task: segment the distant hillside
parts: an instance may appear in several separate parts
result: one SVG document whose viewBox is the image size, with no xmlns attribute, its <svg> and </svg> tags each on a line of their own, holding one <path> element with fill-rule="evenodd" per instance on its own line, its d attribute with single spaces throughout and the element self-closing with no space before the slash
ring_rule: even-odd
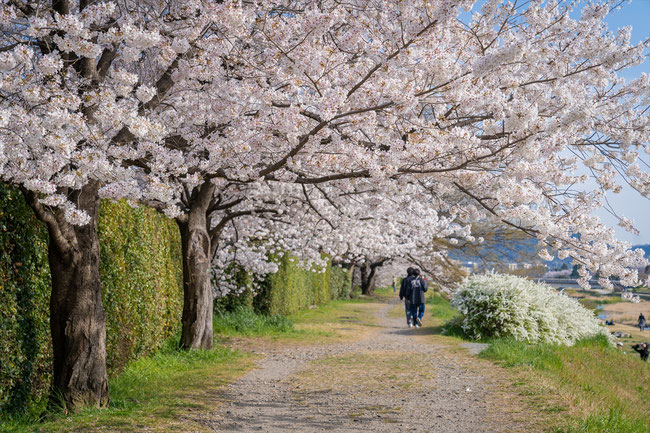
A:
<svg viewBox="0 0 650 433">
<path fill-rule="evenodd" d="M 536 239 L 529 238 L 517 239 L 513 239 L 500 233 L 495 233 L 488 242 L 479 245 L 475 244 L 450 251 L 449 256 L 453 259 L 463 262 L 486 263 L 514 263 L 527 262 L 529 263 L 542 261 L 537 254 L 538 248 Z"/>
<path fill-rule="evenodd" d="M 537 255 L 538 247 L 538 243 L 536 239 L 500 239 L 497 235 L 489 245 L 480 246 L 475 245 L 471 248 L 464 249 L 460 248 L 449 253 L 450 257 L 461 262 L 492 263 L 500 262 L 501 263 L 541 263 L 542 261 Z M 545 262 L 549 270 L 559 270 L 565 264 L 570 268 L 572 264 L 570 258 L 562 259 L 555 258 L 552 262 Z M 636 245 L 631 248 L 634 249 L 640 248 L 645 252 L 645 257 L 650 258 L 650 244 Z"/>
</svg>

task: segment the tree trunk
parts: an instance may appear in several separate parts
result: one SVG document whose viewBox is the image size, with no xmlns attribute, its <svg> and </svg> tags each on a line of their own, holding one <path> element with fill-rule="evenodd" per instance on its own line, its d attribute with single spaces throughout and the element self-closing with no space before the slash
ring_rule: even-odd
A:
<svg viewBox="0 0 650 433">
<path fill-rule="evenodd" d="M 372 295 L 374 291 L 375 279 L 375 268 L 371 267 L 369 263 L 364 263 L 360 268 L 361 283 L 362 295 Z"/>
<path fill-rule="evenodd" d="M 376 275 L 377 277 L 376 268 L 371 266 L 369 275 L 368 276 L 368 294 L 370 295 L 374 294 L 374 291 L 376 287 Z"/>
<path fill-rule="evenodd" d="M 373 295 L 376 284 L 377 268 L 381 267 L 385 260 L 382 260 L 377 262 L 371 263 L 364 263 L 360 268 L 362 294 L 367 295 Z"/>
<path fill-rule="evenodd" d="M 38 217 L 47 223 L 49 235 L 48 257 L 52 281 L 52 291 L 50 301 L 50 322 L 53 350 L 53 379 L 50 405 L 63 405 L 67 411 L 86 406 L 103 407 L 109 404 L 109 395 L 106 364 L 106 323 L 102 301 L 99 268 L 99 242 L 97 228 L 99 205 L 98 184 L 92 183 L 70 195 L 71 200 L 91 217 L 91 222 L 83 226 L 75 226 L 66 222 L 62 210 L 52 211 L 42 208 L 34 194 L 26 194 Z"/>
<path fill-rule="evenodd" d="M 177 220 L 180 229 L 182 246 L 183 262 L 183 279 L 184 303 L 182 321 L 182 332 L 180 344 L 183 349 L 211 349 L 213 344 L 213 296 L 210 282 L 211 242 L 208 230 L 208 217 L 207 212 L 214 190 L 213 186 L 206 184 L 201 187 L 191 205 L 190 212 L 185 221 Z"/>
</svg>

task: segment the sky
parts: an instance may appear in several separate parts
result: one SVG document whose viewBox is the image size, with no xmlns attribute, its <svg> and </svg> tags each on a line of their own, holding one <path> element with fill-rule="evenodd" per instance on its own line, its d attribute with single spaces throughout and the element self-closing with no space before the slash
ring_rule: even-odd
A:
<svg viewBox="0 0 650 433">
<path fill-rule="evenodd" d="M 629 242 L 633 245 L 650 244 L 650 199 L 643 197 L 627 185 L 620 194 L 608 194 L 608 201 L 618 214 L 633 220 L 640 233 L 636 235 L 628 232 L 618 226 L 618 220 L 607 211 L 603 209 L 595 213 L 606 225 L 614 228 L 619 239 Z M 633 0 L 625 2 L 619 10 L 612 11 L 606 20 L 610 31 L 615 32 L 618 28 L 632 26 L 631 43 L 637 43 L 650 37 L 650 0 Z M 650 58 L 643 64 L 627 70 L 619 74 L 628 81 L 638 77 L 644 72 L 650 74 Z M 464 21 L 469 20 L 471 13 L 463 13 L 459 18 Z M 474 4 L 474 9 L 479 9 L 485 0 L 479 0 Z M 572 15 L 579 16 L 580 5 Z M 645 157 L 646 162 L 650 158 Z M 650 49 L 647 54 L 650 56 Z"/>
<path fill-rule="evenodd" d="M 613 195 L 609 198 L 610 204 L 622 214 L 634 220 L 641 235 L 636 236 L 627 232 L 619 227 L 615 227 L 618 237 L 635 245 L 640 244 L 650 244 L 650 199 L 644 198 L 630 188 L 626 188 L 621 194 Z M 610 30 L 632 25 L 632 42 L 637 43 L 650 37 L 650 0 L 633 0 L 629 3 L 626 3 L 621 9 L 612 13 L 607 20 Z M 644 72 L 650 74 L 650 58 L 643 64 L 620 74 L 628 80 L 638 77 Z M 616 220 L 605 212 L 596 213 L 606 224 L 611 226 L 616 224 Z"/>
</svg>

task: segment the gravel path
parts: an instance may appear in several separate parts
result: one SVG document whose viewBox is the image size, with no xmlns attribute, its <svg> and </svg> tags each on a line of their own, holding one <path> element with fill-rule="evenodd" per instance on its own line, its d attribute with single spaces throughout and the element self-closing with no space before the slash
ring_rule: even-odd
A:
<svg viewBox="0 0 650 433">
<path fill-rule="evenodd" d="M 461 433 L 530 431 L 522 423 L 520 413 L 513 416 L 512 405 L 502 405 L 503 392 L 498 391 L 492 377 L 485 374 L 486 363 L 471 356 L 467 350 L 426 343 L 432 339 L 423 335 L 426 328 L 420 330 L 405 328 L 403 319 L 390 318 L 386 314 L 397 301 L 393 300 L 377 313 L 379 326 L 366 338 L 352 343 L 292 347 L 267 350 L 257 369 L 249 373 L 226 389 L 218 399 L 223 402 L 215 413 L 207 414 L 203 422 L 217 432 L 282 432 L 291 431 L 316 432 L 420 432 Z"/>
</svg>

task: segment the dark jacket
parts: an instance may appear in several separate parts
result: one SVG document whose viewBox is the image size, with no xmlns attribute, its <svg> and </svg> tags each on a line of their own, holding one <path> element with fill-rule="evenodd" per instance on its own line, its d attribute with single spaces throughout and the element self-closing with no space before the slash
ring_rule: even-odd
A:
<svg viewBox="0 0 650 433">
<path fill-rule="evenodd" d="M 647 343 L 645 348 L 642 348 L 640 344 L 635 344 L 637 345 L 632 346 L 632 349 L 639 353 L 641 358 L 643 361 L 647 361 L 650 354 L 649 348 Z"/>
<path fill-rule="evenodd" d="M 410 303 L 418 305 L 425 303 L 425 297 L 424 293 L 428 290 L 428 286 L 425 280 L 419 276 L 417 277 L 412 277 L 408 284 L 411 286 L 410 295 Z"/>
<path fill-rule="evenodd" d="M 408 300 L 410 299 L 410 286 L 407 281 L 411 278 L 413 277 L 409 275 L 401 280 L 401 283 L 399 295 L 399 299 L 401 300 L 405 298 Z"/>
</svg>

